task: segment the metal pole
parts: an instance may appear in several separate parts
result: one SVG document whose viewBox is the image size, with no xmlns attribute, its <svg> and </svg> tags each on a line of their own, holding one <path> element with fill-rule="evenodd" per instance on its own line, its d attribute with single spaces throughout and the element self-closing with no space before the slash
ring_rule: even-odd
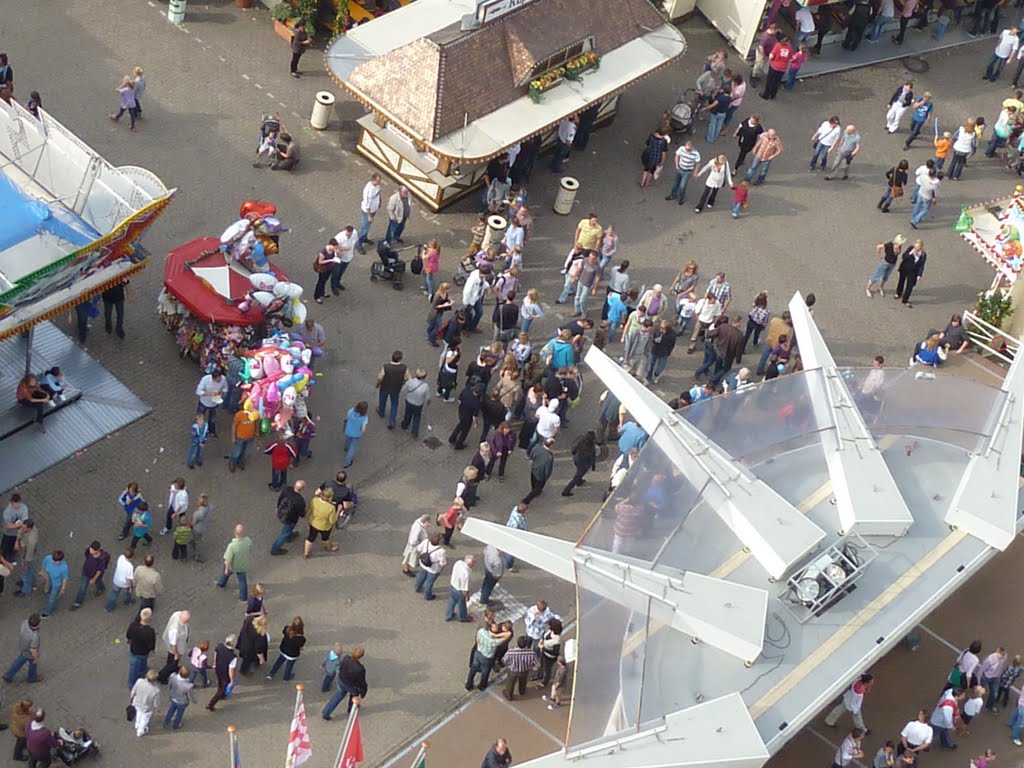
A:
<svg viewBox="0 0 1024 768">
<path fill-rule="evenodd" d="M 31 372 L 32 350 L 32 346 L 34 335 L 34 326 L 30 326 L 24 336 L 26 342 L 25 361 L 25 368 L 24 375 L 28 376 Z"/>
<path fill-rule="evenodd" d="M 236 737 L 236 727 L 230 724 L 227 728 L 229 739 L 229 768 L 235 768 L 235 759 L 236 743 L 235 741 Z"/>
<path fill-rule="evenodd" d="M 351 735 L 354 719 L 358 713 L 360 702 L 359 696 L 353 699 L 353 707 L 350 713 L 336 759 L 333 765 L 338 767 L 344 753 Z"/>
</svg>

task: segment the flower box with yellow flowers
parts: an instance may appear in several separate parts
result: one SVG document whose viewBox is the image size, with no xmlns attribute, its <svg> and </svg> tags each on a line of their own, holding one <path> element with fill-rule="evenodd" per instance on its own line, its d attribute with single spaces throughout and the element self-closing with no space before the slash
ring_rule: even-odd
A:
<svg viewBox="0 0 1024 768">
<path fill-rule="evenodd" d="M 568 61 L 565 65 L 565 77 L 571 80 L 578 81 L 582 79 L 583 73 L 599 68 L 599 57 L 592 51 L 580 55 Z"/>
<path fill-rule="evenodd" d="M 545 73 L 530 81 L 529 88 L 529 94 L 531 99 L 537 104 L 541 101 L 543 93 L 560 84 L 563 80 L 566 74 L 566 70 L 564 66 L 560 66 Z"/>
</svg>

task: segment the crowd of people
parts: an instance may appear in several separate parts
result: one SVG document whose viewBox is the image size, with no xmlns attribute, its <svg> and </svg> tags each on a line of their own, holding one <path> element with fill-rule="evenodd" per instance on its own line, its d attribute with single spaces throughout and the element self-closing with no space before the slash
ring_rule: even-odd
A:
<svg viewBox="0 0 1024 768">
<path fill-rule="evenodd" d="M 1001 708 L 1010 714 L 1006 724 L 1010 731 L 1009 737 L 1014 746 L 1020 747 L 1024 722 L 1024 694 L 1018 694 L 1016 686 L 1024 670 L 1024 662 L 1019 654 L 1011 657 L 1001 645 L 983 657 L 983 643 L 977 639 L 957 655 L 942 685 L 942 692 L 934 706 L 920 709 L 902 728 L 895 739 L 884 740 L 874 753 L 865 749 L 864 740 L 872 732 L 865 723 L 864 707 L 876 684 L 875 675 L 865 672 L 857 677 L 824 719 L 828 727 L 837 728 L 840 720 L 848 716 L 854 724 L 836 751 L 832 768 L 845 768 L 852 764 L 864 765 L 869 758 L 872 768 L 910 768 L 919 764 L 920 755 L 934 748 L 950 751 L 957 750 L 961 745 L 954 737 L 968 738 L 971 734 L 971 722 L 987 713 L 998 714 Z M 975 768 L 987 768 L 997 757 L 994 748 L 972 748 L 971 765 Z"/>
<path fill-rule="evenodd" d="M 686 260 L 675 275 L 641 289 L 632 275 L 615 227 L 594 211 L 581 218 L 566 241 L 562 286 L 554 305 L 573 308 L 567 322 L 548 324 L 540 286 L 526 283 L 533 222 L 525 188 L 492 182 L 509 179 L 516 153 L 504 153 L 489 165 L 483 207 L 502 212 L 510 224 L 493 233 L 482 216 L 472 230 L 467 252 L 445 269 L 458 269 L 465 276 L 461 294 L 441 277 L 443 247 L 433 240 L 424 251 L 425 342 L 438 350 L 411 367 L 403 350 L 396 350 L 378 369 L 376 401 L 360 398 L 345 411 L 343 468 L 308 494 L 303 481 L 288 482 L 288 470 L 311 456 L 309 428 L 299 421 L 279 430 L 265 449 L 281 532 L 266 551 L 281 557 L 307 521 L 303 558 L 312 557 L 318 538 L 325 553 L 338 552 L 337 527 L 355 511 L 357 497 L 347 472 L 378 423 L 418 439 L 426 412 L 434 399 L 453 406 L 448 443 L 453 451 L 473 449 L 467 465 L 455 477 L 451 502 L 432 513 L 418 515 L 402 545 L 401 571 L 412 580 L 414 592 L 433 602 L 437 579 L 448 569 L 444 619 L 475 625 L 465 689 L 485 690 L 496 671 L 506 673 L 503 695 L 511 701 L 534 680 L 552 711 L 568 700 L 572 668 L 563 655 L 563 635 L 570 630 L 542 599 L 531 605 L 521 633 L 499 611 L 506 574 L 516 574 L 515 558 L 493 546 L 449 560 L 462 523 L 489 482 L 519 481 L 523 491 L 505 524 L 521 531 L 556 470 L 564 473 L 563 498 L 587 483 L 587 475 L 608 459 L 608 493 L 614 492 L 648 438 L 624 406 L 608 391 L 601 395 L 598 423 L 569 439 L 571 407 L 580 401 L 585 383 L 580 361 L 590 345 L 616 358 L 627 371 L 654 388 L 664 377 L 673 354 L 702 354 L 687 385 L 670 401 L 677 408 L 802 369 L 797 341 L 788 312 L 771 310 L 768 293 L 737 302 L 725 272 Z M 271 629 L 266 587 L 248 578 L 261 559 L 242 523 L 235 527 L 220 559 L 217 587 L 225 589 L 232 574 L 244 607 L 238 631 L 191 638 L 191 613 L 175 602 L 158 639 L 154 625 L 164 585 L 154 546 L 152 510 L 137 482 L 127 483 L 119 498 L 118 540 L 130 542 L 115 558 L 96 539 L 84 551 L 71 611 L 105 595 L 104 610 L 138 606 L 124 634 L 128 651 L 128 711 L 136 735 L 148 734 L 153 716 L 163 711 L 162 727 L 179 730 L 199 685 L 217 688 L 205 707 L 212 711 L 269 660 Z M 683 205 L 691 179 L 707 177 L 696 201 L 695 214 L 715 207 L 717 191 L 728 185 L 734 193 L 731 211 L 735 219 L 750 209 L 750 188 L 767 183 L 770 167 L 784 152 L 780 131 L 763 126 L 760 114 L 739 115 L 735 163 L 719 152 L 705 162 L 692 140 L 673 150 L 664 125 L 649 136 L 642 158 L 641 186 L 657 185 L 670 157 L 674 176 L 666 198 Z M 42 622 L 56 611 L 73 580 L 65 551 L 55 549 L 44 555 L 40 531 L 19 494 L 12 495 L 4 513 L 0 567 L 17 579 L 19 597 L 44 599 L 20 626 L 18 653 L 2 679 L 9 683 L 27 664 L 27 681 L 39 682 Z M 962 675 L 953 680 L 927 722 L 918 717 L 875 765 L 913 765 L 915 754 L 932 742 L 914 722 L 938 730 L 941 746 L 953 748 L 950 732 L 966 733 L 979 694 L 993 711 L 1000 690 L 1004 707 L 1009 686 L 1020 675 L 1020 657 L 1009 663 L 1002 649 L 977 664 L 980 647 L 967 650 L 956 661 Z M 318 253 L 316 304 L 345 290 L 343 276 L 356 255 L 375 242 L 370 235 L 379 211 L 387 214 L 385 241 L 401 243 L 412 205 L 408 189 L 399 186 L 384 205 L 379 175 L 373 173 L 362 192 L 359 225 L 342 228 Z M 216 437 L 220 410 L 231 414 L 229 471 L 245 470 L 248 448 L 258 438 L 252 418 L 237 406 L 242 380 L 240 368 L 208 372 L 197 386 L 197 413 L 189 426 L 188 468 L 204 465 L 203 447 Z M 980 116 L 934 139 L 934 154 L 915 170 L 910 226 L 916 230 L 936 202 L 945 163 L 955 181 L 981 142 L 986 124 Z M 174 478 L 158 535 L 171 537 L 171 558 L 182 564 L 206 561 L 213 508 L 209 494 L 192 499 L 185 477 Z M 742 107 L 747 85 L 721 54 L 712 55 L 697 83 L 708 115 L 707 144 L 716 144 Z M 346 697 L 349 709 L 368 694 L 365 648 L 332 642 L 323 660 L 321 693 L 330 694 L 320 714 L 327 721 Z M 770 26 L 758 46 L 752 82 L 765 75 L 764 99 L 793 88 L 814 26 L 802 25 L 795 44 Z M 882 296 L 892 271 L 899 271 L 895 298 L 909 309 L 928 254 L 901 234 L 878 246 L 878 267 L 867 280 L 867 297 Z M 830 167 L 824 179 L 845 178 L 864 145 L 857 127 L 833 115 L 811 137 L 810 171 Z M 24 698 L 14 708 L 9 725 L 16 736 L 15 760 L 26 755 L 40 764 L 59 746 L 45 723 L 45 711 Z M 885 109 L 890 134 L 912 113 L 904 149 L 907 152 L 933 117 L 932 95 L 901 84 Z M 308 639 L 301 615 L 282 620 L 278 651 L 265 676 L 291 680 Z M 1021 148 L 1024 108 L 1019 90 L 1003 101 L 985 156 Z M 933 366 L 968 347 L 959 316 L 916 346 L 910 360 Z M 842 767 L 863 756 L 861 704 L 874 679 L 865 674 L 842 700 L 855 723 L 834 762 Z M 878 209 L 887 214 L 909 186 L 911 162 L 901 158 L 887 173 Z M 117 89 L 134 128 L 146 82 L 141 67 Z M 1003 34 L 985 76 L 994 81 L 1010 56 L 1021 57 L 1016 27 Z M 18 396 L 40 413 L 54 392 L 26 376 Z M 568 117 L 560 127 L 553 169 L 568 159 L 579 120 Z M 485 759 L 486 768 L 503 768 L 512 761 L 508 745 L 500 738 Z M 327 348 L 323 327 L 310 318 L 300 331 Z M 1024 728 L 1024 698 L 1011 723 L 1016 745 Z M 14 87 L 5 55 L 0 54 L 0 85 Z M 511 459 L 519 450 L 528 462 L 521 478 Z M 990 749 L 974 760 L 978 768 L 994 757 Z M 887 0 L 874 18 L 876 40 Z M 305 41 L 293 52 L 294 75 Z M 483 614 L 469 612 L 475 593 Z M 868 23 L 846 46 L 855 49 Z M 742 181 L 732 175 L 751 160 Z M 563 471 L 559 455 L 572 455 Z"/>
</svg>

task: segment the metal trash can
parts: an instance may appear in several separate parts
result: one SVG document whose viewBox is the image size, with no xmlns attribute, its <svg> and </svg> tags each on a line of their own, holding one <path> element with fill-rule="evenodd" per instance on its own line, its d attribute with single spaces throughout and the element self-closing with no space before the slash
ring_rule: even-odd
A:
<svg viewBox="0 0 1024 768">
<path fill-rule="evenodd" d="M 175 24 L 182 24 L 184 21 L 187 3 L 187 0 L 169 0 L 168 19 Z"/>
<path fill-rule="evenodd" d="M 499 215 L 489 215 L 486 220 L 487 227 L 481 245 L 481 250 L 486 250 L 492 243 L 499 242 L 503 237 L 508 224 L 507 220 L 503 217 Z"/>
<path fill-rule="evenodd" d="M 335 102 L 335 98 L 332 93 L 325 91 L 320 91 L 316 93 L 314 106 L 310 120 L 311 125 L 314 129 L 323 130 L 327 128 Z"/>
<path fill-rule="evenodd" d="M 571 215 L 573 204 L 580 185 L 579 181 L 572 177 L 561 177 L 560 184 L 553 207 L 555 213 L 562 215 Z"/>
</svg>

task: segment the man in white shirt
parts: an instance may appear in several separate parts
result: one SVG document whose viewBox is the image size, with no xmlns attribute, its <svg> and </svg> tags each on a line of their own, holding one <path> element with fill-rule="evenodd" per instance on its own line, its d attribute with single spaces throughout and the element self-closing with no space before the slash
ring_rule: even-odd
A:
<svg viewBox="0 0 1024 768">
<path fill-rule="evenodd" d="M 132 589 L 134 573 L 134 567 L 132 560 L 134 549 L 129 549 L 118 558 L 112 579 L 112 588 L 109 594 L 105 608 L 109 614 L 117 608 L 117 599 L 120 593 L 124 592 L 124 605 L 131 605 L 134 601 L 132 594 Z"/>
<path fill-rule="evenodd" d="M 1009 59 L 1020 48 L 1019 28 L 1015 26 L 1001 32 L 994 51 L 983 77 L 995 83 L 999 78 L 1003 67 Z"/>
<path fill-rule="evenodd" d="M 381 193 L 380 189 L 381 179 L 379 174 L 374 173 L 364 187 L 360 206 L 361 214 L 361 220 L 357 242 L 357 248 L 361 254 L 365 254 L 364 244 L 374 245 L 374 241 L 368 237 L 370 226 L 381 204 Z"/>
<path fill-rule="evenodd" d="M 167 652 L 166 663 L 160 672 L 158 678 L 161 684 L 166 684 L 170 675 L 179 669 L 188 652 L 190 612 L 185 610 L 172 613 L 165 628 L 162 638 Z"/>
<path fill-rule="evenodd" d="M 865 673 L 858 678 L 844 694 L 841 700 L 825 718 L 825 724 L 831 727 L 835 727 L 839 718 L 846 712 L 850 712 L 855 727 L 863 731 L 867 730 L 863 719 L 862 710 L 864 696 L 868 694 L 873 686 L 873 675 Z"/>
<path fill-rule="evenodd" d="M 919 196 L 920 188 L 923 179 L 927 177 L 932 169 L 935 167 L 935 163 L 931 158 L 924 163 L 916 168 L 914 174 L 916 187 L 911 199 L 911 203 L 916 203 Z"/>
<path fill-rule="evenodd" d="M 344 229 L 338 232 L 334 239 L 339 244 L 336 248 L 338 260 L 332 270 L 331 279 L 331 289 L 334 296 L 338 296 L 340 291 L 346 289 L 341 283 L 342 277 L 353 260 L 358 241 L 354 226 L 348 224 Z"/>
<path fill-rule="evenodd" d="M 440 534 L 433 534 L 430 538 L 420 542 L 415 549 L 419 565 L 417 576 L 415 582 L 415 591 L 424 593 L 425 600 L 430 601 L 434 600 L 433 586 L 437 578 L 447 563 L 446 554 Z"/>
<path fill-rule="evenodd" d="M 833 768 L 844 768 L 864 756 L 861 746 L 861 742 L 864 735 L 864 730 L 860 728 L 854 728 L 849 735 L 845 738 L 836 752 L 834 757 Z"/>
<path fill-rule="evenodd" d="M 562 120 L 558 128 L 556 145 L 554 151 L 550 168 L 555 173 L 561 173 L 564 162 L 568 159 L 577 130 L 578 118 L 575 114 Z"/>
<path fill-rule="evenodd" d="M 215 369 L 213 372 L 202 377 L 196 389 L 196 394 L 199 399 L 197 413 L 203 415 L 207 424 L 210 437 L 216 437 L 216 410 L 222 402 L 228 389 L 228 382 L 221 369 Z"/>
<path fill-rule="evenodd" d="M 527 611 L 525 615 L 525 633 L 530 639 L 532 648 L 537 652 L 537 646 L 542 636 L 549 621 L 554 618 L 561 618 L 558 614 L 554 613 L 549 607 L 545 600 L 538 600 L 536 604 L 532 605 Z"/>
<path fill-rule="evenodd" d="M 466 322 L 464 328 L 466 332 L 475 333 L 483 313 L 483 300 L 490 286 L 491 269 L 489 265 L 484 266 L 471 272 L 463 288 L 463 304 L 466 311 Z"/>
<path fill-rule="evenodd" d="M 813 152 L 809 167 L 810 172 L 814 172 L 820 159 L 820 168 L 824 171 L 827 161 L 827 156 L 841 135 L 840 119 L 834 115 L 819 126 L 812 136 Z"/>
<path fill-rule="evenodd" d="M 897 748 L 897 753 L 901 755 L 908 750 L 915 754 L 929 749 L 933 738 L 933 728 L 928 724 L 929 712 L 923 709 L 918 712 L 917 719 L 908 722 L 900 734 L 900 743 Z"/>
<path fill-rule="evenodd" d="M 476 618 L 468 614 L 467 603 L 469 596 L 470 573 L 475 564 L 475 557 L 467 554 L 463 559 L 456 562 L 453 566 L 450 582 L 450 588 L 449 599 L 445 615 L 445 621 L 453 621 L 458 613 L 458 621 L 463 622 L 474 622 Z"/>
<path fill-rule="evenodd" d="M 815 22 L 812 14 L 809 8 L 802 6 L 795 12 L 795 20 L 798 27 L 798 31 L 795 42 L 796 49 L 809 38 L 816 31 Z M 889 0 L 890 4 L 893 1 Z"/>
</svg>

